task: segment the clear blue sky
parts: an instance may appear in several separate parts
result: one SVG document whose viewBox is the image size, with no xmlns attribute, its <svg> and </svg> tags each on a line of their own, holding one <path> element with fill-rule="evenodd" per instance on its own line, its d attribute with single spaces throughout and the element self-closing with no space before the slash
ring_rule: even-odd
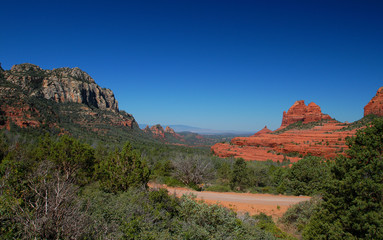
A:
<svg viewBox="0 0 383 240">
<path fill-rule="evenodd" d="M 182 124 L 205 128 L 257 131 L 267 124 L 272 130 L 280 126 L 283 111 L 288 109 L 296 100 L 314 101 L 321 107 L 322 111 L 341 121 L 354 121 L 363 117 L 363 108 L 383 84 L 383 1 L 353 0 L 251 1 L 198 0 L 108 1 L 52 1 L 2 1 L 0 8 L 0 58 L 3 68 L 8 69 L 15 64 L 30 62 L 46 69 L 62 67 L 79 67 L 91 75 L 99 85 L 113 90 L 119 102 L 120 108 L 132 114 L 139 123 Z"/>
</svg>

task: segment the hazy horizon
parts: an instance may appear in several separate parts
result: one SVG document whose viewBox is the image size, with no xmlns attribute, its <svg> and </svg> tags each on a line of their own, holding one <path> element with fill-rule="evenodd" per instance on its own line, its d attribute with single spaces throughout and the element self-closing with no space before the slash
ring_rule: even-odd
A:
<svg viewBox="0 0 383 240">
<path fill-rule="evenodd" d="M 276 129 L 281 125 L 283 111 L 287 111 L 297 100 L 305 100 L 306 105 L 313 101 L 320 106 L 323 112 L 340 121 L 355 121 L 363 117 L 363 108 L 383 84 L 383 29 L 380 25 L 383 21 L 383 2 L 377 1 L 234 1 L 139 1 L 113 2 L 95 1 L 89 2 L 7 1 L 2 4 L 0 19 L 4 23 L 0 40 L 0 61 L 4 69 L 10 69 L 12 65 L 28 62 L 46 69 L 65 67 L 78 67 L 86 72 L 102 87 L 109 88 L 113 91 L 121 109 L 133 114 L 138 123 L 163 123 L 169 125 L 181 124 L 205 129 L 246 131 L 255 132 L 267 125 L 271 129 Z"/>
</svg>

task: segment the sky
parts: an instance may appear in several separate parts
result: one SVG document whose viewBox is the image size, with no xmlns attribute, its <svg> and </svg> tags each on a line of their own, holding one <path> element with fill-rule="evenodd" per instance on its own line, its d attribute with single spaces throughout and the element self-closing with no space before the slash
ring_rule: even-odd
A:
<svg viewBox="0 0 383 240">
<path fill-rule="evenodd" d="M 139 123 L 172 125 L 180 124 L 203 128 L 225 130 L 258 131 L 266 125 L 271 129 L 276 129 L 281 125 L 283 111 L 287 111 L 297 100 L 305 100 L 306 104 L 314 102 L 320 106 L 323 112 L 340 121 L 354 121 L 363 117 L 363 108 L 383 84 L 383 1 L 324 0 L 280 1 L 209 0 L 97 1 L 2 1 L 0 11 L 0 61 L 4 69 L 10 69 L 12 65 L 29 62 L 46 69 L 65 67 L 78 67 L 91 75 L 100 86 L 112 89 L 119 103 L 120 109 L 132 114 Z"/>
</svg>

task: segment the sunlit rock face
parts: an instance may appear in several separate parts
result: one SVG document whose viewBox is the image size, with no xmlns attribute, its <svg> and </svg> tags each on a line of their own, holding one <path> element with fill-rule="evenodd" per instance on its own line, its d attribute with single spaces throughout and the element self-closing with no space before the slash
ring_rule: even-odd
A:
<svg viewBox="0 0 383 240">
<path fill-rule="evenodd" d="M 60 103 L 71 102 L 86 104 L 86 105 L 104 110 L 110 110 L 115 112 L 119 112 L 118 103 L 114 96 L 113 92 L 109 89 L 102 88 L 95 83 L 94 79 L 85 72 L 78 68 L 61 68 L 50 70 L 44 70 L 33 64 L 26 63 L 15 65 L 10 70 L 5 72 L 5 76 L 6 80 L 18 85 L 24 89 L 27 89 L 32 95 L 37 96 L 42 95 L 44 98 L 53 100 Z"/>
<path fill-rule="evenodd" d="M 366 116 L 372 114 L 379 116 L 383 116 L 383 87 L 382 87 L 380 88 L 379 88 L 376 94 L 369 102 L 364 108 L 364 116 Z"/>
<path fill-rule="evenodd" d="M 283 112 L 283 117 L 281 127 L 285 127 L 296 122 L 300 121 L 304 123 L 314 122 L 322 120 L 328 120 L 332 118 L 328 115 L 322 113 L 321 109 L 317 104 L 313 103 L 313 102 L 306 106 L 304 100 L 299 100 L 294 103 L 287 112 Z"/>
</svg>

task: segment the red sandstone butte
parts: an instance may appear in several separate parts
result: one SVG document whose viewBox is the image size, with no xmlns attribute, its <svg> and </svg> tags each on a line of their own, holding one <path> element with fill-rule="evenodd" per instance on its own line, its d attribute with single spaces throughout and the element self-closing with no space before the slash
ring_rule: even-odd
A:
<svg viewBox="0 0 383 240">
<path fill-rule="evenodd" d="M 254 160 L 263 161 L 270 160 L 275 161 L 284 161 L 289 160 L 293 162 L 299 161 L 305 155 L 321 156 L 327 158 L 333 158 L 339 154 L 343 154 L 347 147 L 345 139 L 349 136 L 353 136 L 357 130 L 347 131 L 338 131 L 350 125 L 346 123 L 341 123 L 333 119 L 328 115 L 322 113 L 320 107 L 314 103 L 310 103 L 307 107 L 302 100 L 297 102 L 289 109 L 288 113 L 284 112 L 283 117 L 282 126 L 277 130 L 273 132 L 266 127 L 249 137 L 237 137 L 232 139 L 230 143 L 219 143 L 212 146 L 211 148 L 215 155 L 222 157 L 233 157 L 237 158 L 241 157 L 250 161 Z M 311 129 L 297 128 L 286 130 L 282 130 L 287 126 L 298 121 L 302 121 L 303 123 L 318 122 Z M 324 122 L 319 122 L 322 119 L 329 120 Z"/>
<path fill-rule="evenodd" d="M 364 116 L 366 116 L 370 114 L 373 114 L 379 116 L 383 116 L 383 87 L 379 88 L 376 94 L 369 102 L 364 108 Z"/>
<path fill-rule="evenodd" d="M 292 107 L 287 111 L 287 114 L 284 110 L 283 115 L 282 123 L 281 127 L 285 127 L 293 123 L 300 121 L 304 123 L 314 122 L 327 119 L 328 120 L 332 119 L 329 115 L 325 114 L 322 113 L 321 109 L 317 104 L 313 103 L 313 102 L 306 106 L 304 102 L 304 100 L 299 100 L 294 103 Z"/>
<path fill-rule="evenodd" d="M 250 161 L 254 160 L 261 161 L 271 160 L 276 162 L 286 160 L 293 162 L 299 161 L 304 156 L 309 154 L 315 156 L 322 156 L 326 158 L 332 158 L 339 154 L 343 154 L 347 148 L 345 138 L 354 135 L 356 130 L 350 131 L 337 131 L 349 125 L 331 120 L 330 121 L 314 127 L 310 129 L 293 129 L 277 134 L 266 133 L 248 137 L 237 137 L 232 139 L 230 144 L 226 143 L 221 143 L 213 145 L 211 149 L 217 155 L 221 157 L 240 157 Z"/>
</svg>

